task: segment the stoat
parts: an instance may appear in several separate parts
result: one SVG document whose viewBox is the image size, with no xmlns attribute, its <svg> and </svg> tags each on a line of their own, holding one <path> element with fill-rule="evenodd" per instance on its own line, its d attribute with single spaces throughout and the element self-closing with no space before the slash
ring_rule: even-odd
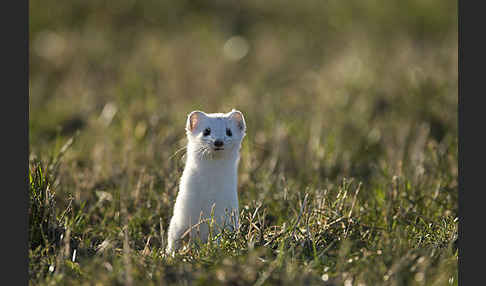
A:
<svg viewBox="0 0 486 286">
<path fill-rule="evenodd" d="M 238 227 L 238 216 L 237 171 L 240 155 L 241 144 L 246 132 L 246 125 L 243 114 L 239 111 L 234 109 L 227 113 L 215 113 L 207 114 L 201 111 L 193 111 L 188 115 L 186 125 L 186 134 L 188 140 L 185 167 L 180 181 L 178 193 L 168 231 L 168 238 L 167 253 L 172 253 L 180 247 L 181 236 L 194 238 L 198 237 L 203 242 L 207 242 L 208 238 L 211 213 L 214 220 L 213 234 L 217 235 L 222 227 L 229 227 L 234 229 Z"/>
</svg>

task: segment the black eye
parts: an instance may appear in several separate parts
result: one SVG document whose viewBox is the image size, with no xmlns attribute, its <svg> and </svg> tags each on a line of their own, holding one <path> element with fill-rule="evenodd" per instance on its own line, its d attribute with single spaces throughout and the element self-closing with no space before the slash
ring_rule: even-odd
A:
<svg viewBox="0 0 486 286">
<path fill-rule="evenodd" d="M 203 131 L 203 135 L 206 136 L 210 135 L 211 130 L 209 129 L 211 128 L 207 128 Z"/>
<path fill-rule="evenodd" d="M 231 129 L 227 128 L 226 131 L 226 135 L 230 137 L 232 136 L 232 132 Z"/>
</svg>

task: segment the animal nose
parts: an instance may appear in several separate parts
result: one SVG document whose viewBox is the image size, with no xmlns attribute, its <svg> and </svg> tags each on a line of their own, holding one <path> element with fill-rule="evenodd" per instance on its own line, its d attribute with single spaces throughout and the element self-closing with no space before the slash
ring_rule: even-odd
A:
<svg viewBox="0 0 486 286">
<path fill-rule="evenodd" d="M 216 147 L 220 147 L 224 145 L 222 144 L 224 144 L 222 140 L 216 140 L 214 143 L 214 144 Z"/>
</svg>

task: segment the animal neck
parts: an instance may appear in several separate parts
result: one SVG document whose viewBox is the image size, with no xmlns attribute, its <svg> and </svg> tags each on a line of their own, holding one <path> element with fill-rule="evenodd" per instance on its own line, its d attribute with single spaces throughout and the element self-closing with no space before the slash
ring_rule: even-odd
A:
<svg viewBox="0 0 486 286">
<path fill-rule="evenodd" d="M 196 167 L 199 169 L 209 169 L 213 172 L 216 171 L 220 172 L 231 171 L 236 170 L 238 164 L 239 158 L 239 153 L 233 154 L 227 154 L 231 156 L 227 156 L 218 158 L 202 158 L 194 154 L 188 154 L 186 162 L 186 168 Z"/>
</svg>

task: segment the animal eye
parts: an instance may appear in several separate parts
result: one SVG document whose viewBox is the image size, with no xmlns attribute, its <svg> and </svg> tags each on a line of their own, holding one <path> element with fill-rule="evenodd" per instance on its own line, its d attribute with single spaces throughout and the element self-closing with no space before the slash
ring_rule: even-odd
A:
<svg viewBox="0 0 486 286">
<path fill-rule="evenodd" d="M 230 137 L 232 136 L 232 132 L 231 129 L 227 128 L 226 131 L 226 135 Z"/>
<path fill-rule="evenodd" d="M 207 136 L 210 135 L 211 130 L 209 129 L 211 128 L 206 128 L 203 132 L 203 136 Z"/>
</svg>

